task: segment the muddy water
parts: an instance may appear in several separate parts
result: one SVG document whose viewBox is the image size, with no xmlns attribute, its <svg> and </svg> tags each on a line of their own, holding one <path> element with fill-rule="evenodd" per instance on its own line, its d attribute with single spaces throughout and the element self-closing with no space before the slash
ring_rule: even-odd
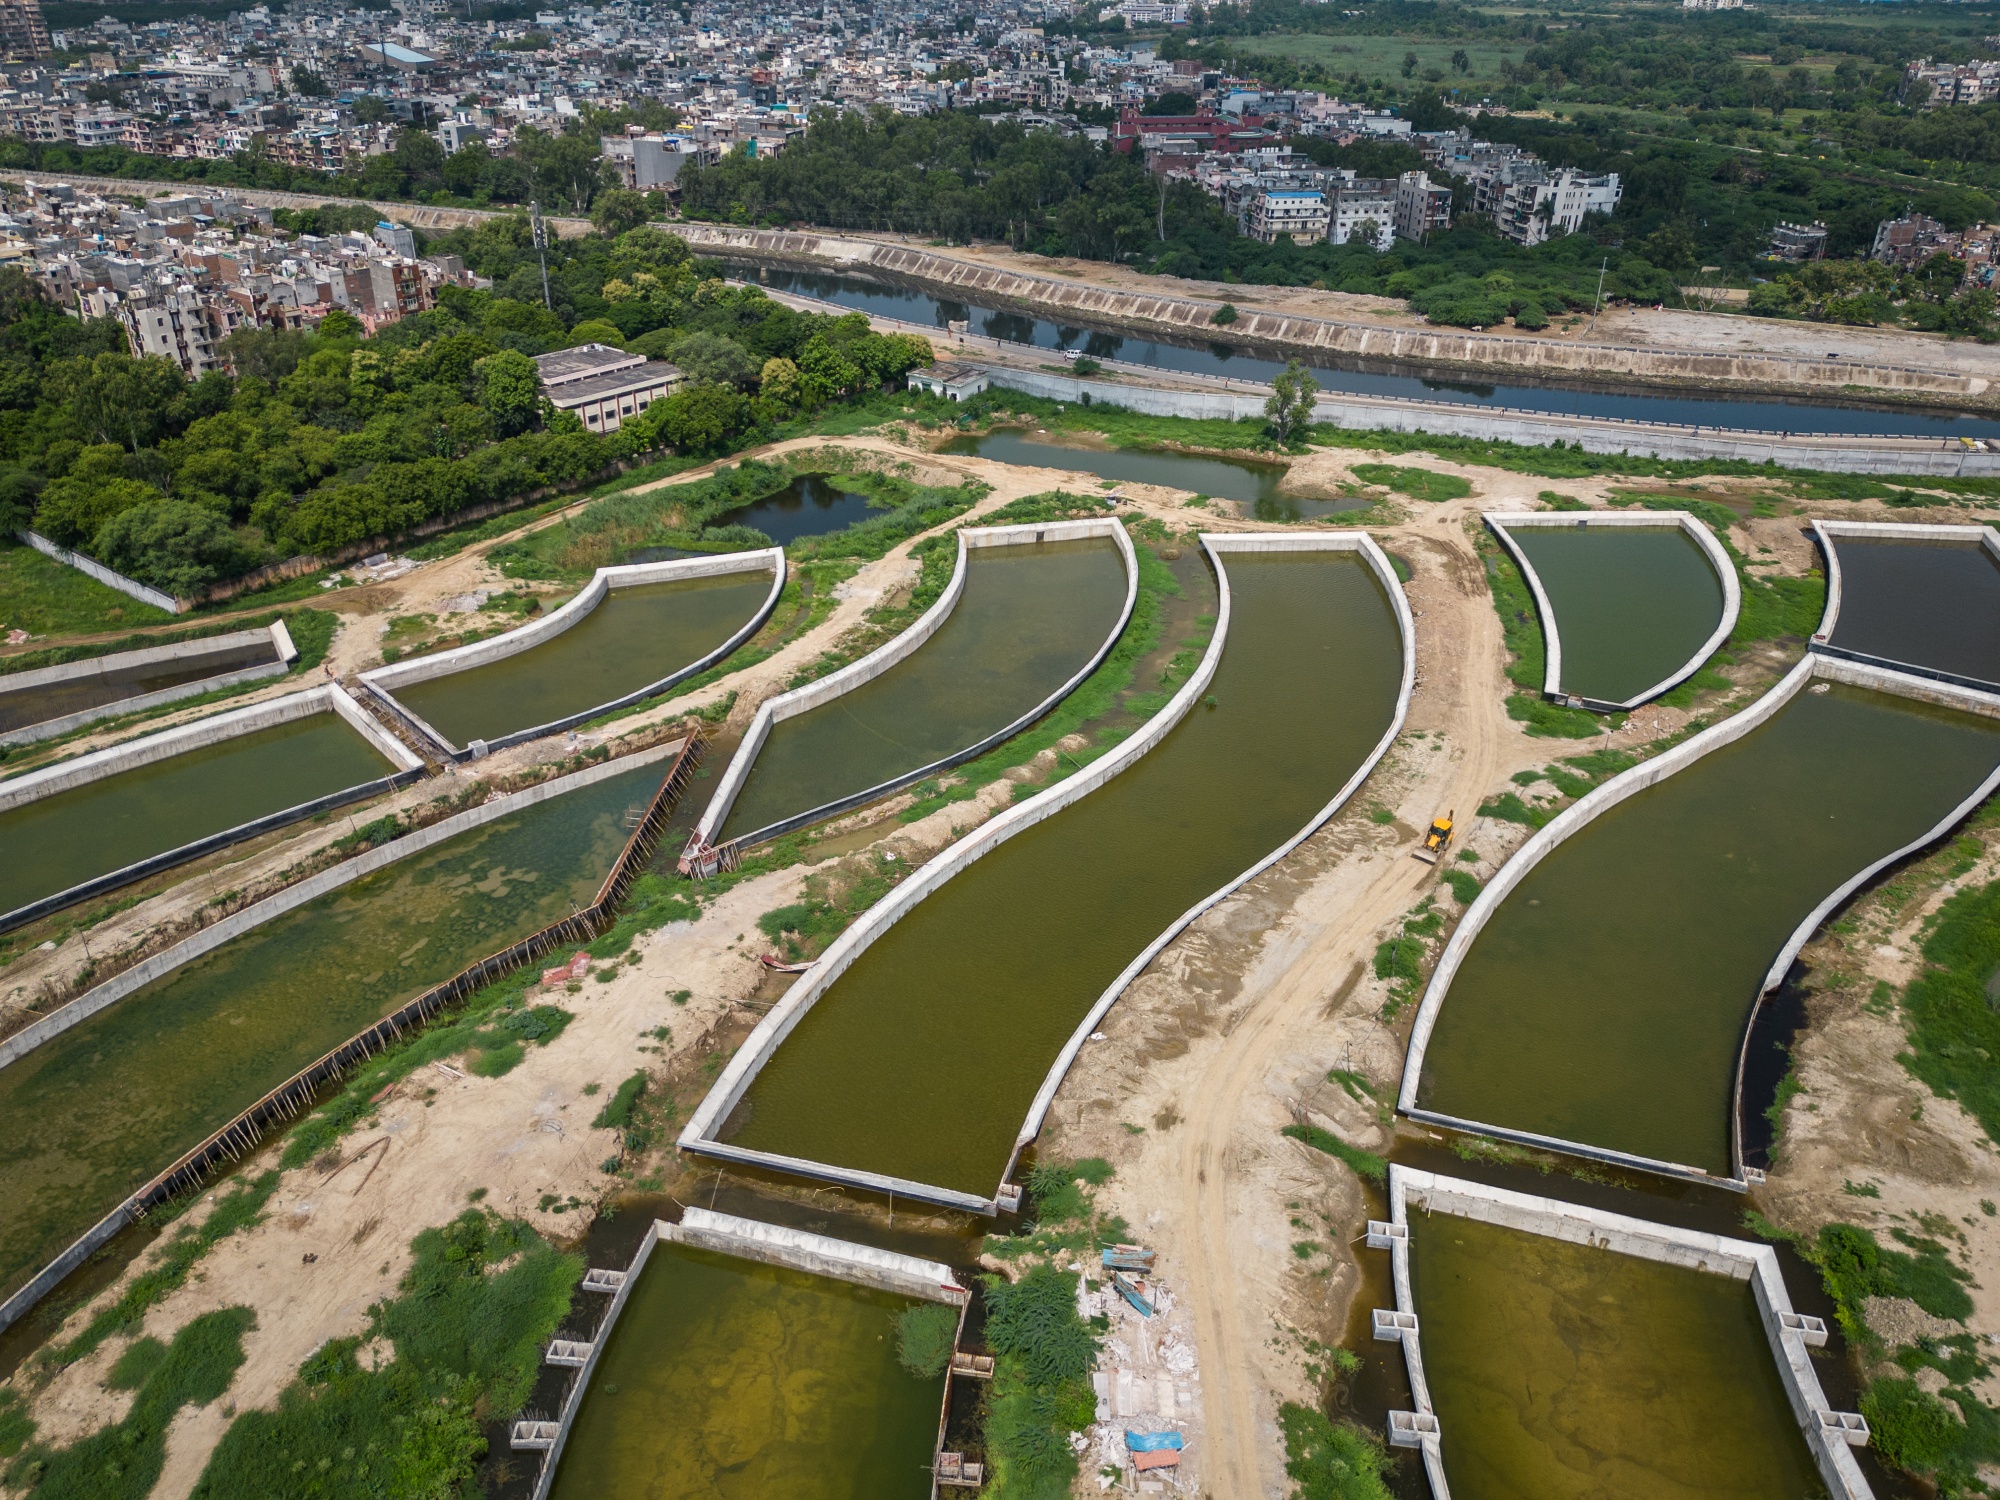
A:
<svg viewBox="0 0 2000 1500">
<path fill-rule="evenodd" d="M 867 495 L 839 488 L 823 474 L 801 474 L 783 489 L 751 504 L 720 515 L 707 524 L 717 527 L 739 525 L 755 528 L 781 547 L 799 538 L 833 533 L 868 518 L 873 508 Z"/>
<path fill-rule="evenodd" d="M 390 774 L 395 768 L 337 714 L 322 712 L 123 772 L 0 813 L 0 912 L 5 912 L 137 862 L 256 819 Z"/>
<path fill-rule="evenodd" d="M 1944 544 L 1844 537 L 1833 538 L 1841 570 L 1842 599 L 1831 644 L 1888 661 L 1913 664 L 1984 683 L 2000 684 L 2000 564 L 1978 544 Z"/>
<path fill-rule="evenodd" d="M 1793 930 L 1826 895 L 1867 865 L 1925 833 L 1975 789 L 2000 759 L 2000 723 L 1837 684 L 1824 693 L 1803 691 L 1761 727 L 1609 810 L 1552 851 L 1507 897 L 1472 946 L 1444 1001 L 1424 1059 L 1419 1103 L 1449 1115 L 1727 1174 L 1730 1167 L 1729 1114 L 1741 1032 L 1764 975 Z"/>
<path fill-rule="evenodd" d="M 549 799 L 370 874 L 225 943 L 0 1069 L 0 1297 L 10 1292 L 136 1188 L 287 1077 L 420 992 L 591 900 L 625 840 L 627 810 L 644 806 L 665 771 L 658 763 Z"/>
<path fill-rule="evenodd" d="M 217 675 L 277 661 L 275 644 L 268 639 L 259 642 L 219 647 L 173 660 L 114 670 L 26 690 L 10 690 L 7 677 L 0 674 L 0 732 L 10 731 Z"/>
<path fill-rule="evenodd" d="M 489 740 L 588 711 L 668 677 L 719 647 L 755 615 L 771 591 L 771 573 L 762 570 L 614 590 L 578 623 L 536 646 L 487 664 L 394 689 L 395 698 L 461 748 L 474 739 Z"/>
<path fill-rule="evenodd" d="M 937 633 L 911 655 L 869 683 L 774 727 L 727 819 L 722 833 L 734 838 L 875 786 L 976 744 L 1034 708 L 1089 662 L 1115 626 L 1126 590 L 1125 567 L 1110 540 L 978 548 L 968 552 L 964 593 Z"/>
<path fill-rule="evenodd" d="M 942 886 L 873 943 L 803 1019 L 764 1067 L 725 1130 L 735 1144 L 989 1196 L 998 1184 L 1028 1107 L 1065 1042 L 1104 989 L 1178 915 L 1291 837 L 1334 796 L 1392 720 L 1401 669 L 1400 637 L 1389 601 L 1367 566 L 1353 554 L 1225 554 L 1235 613 L 1219 671 L 1202 703 L 1136 764 L 1078 802 L 1000 845 Z"/>
<path fill-rule="evenodd" d="M 1287 469 L 1281 465 L 1174 452 L 1072 447 L 1035 439 L 1017 429 L 1004 429 L 984 435 L 954 438 L 941 452 L 972 455 L 1010 464 L 1061 469 L 1093 475 L 1108 481 L 1150 484 L 1246 502 L 1278 501 Z"/>
<path fill-rule="evenodd" d="M 1528 558 L 1550 600 L 1561 648 L 1560 688 L 1568 693 L 1611 704 L 1631 701 L 1681 670 L 1719 625 L 1725 604 L 1722 582 L 1700 547 L 1677 527 L 1633 528 L 1608 526 L 1557 528 L 1520 526 L 1508 533 Z"/>
<path fill-rule="evenodd" d="M 930 1492 L 929 1466 L 945 1382 L 912 1376 L 897 1361 L 896 1319 L 913 1300 L 827 1278 L 669 1243 L 657 1244 L 603 1352 L 565 1449 L 552 1493 L 561 1500 L 858 1500 L 923 1500 Z"/>
<path fill-rule="evenodd" d="M 1822 1489 L 1792 1414 L 1748 1283 L 1439 1213 L 1414 1216 L 1411 1228 L 1412 1273 L 1426 1373 L 1442 1431 L 1445 1468 L 1452 1492 L 1492 1500 L 1729 1500 L 1790 1500 Z"/>
</svg>

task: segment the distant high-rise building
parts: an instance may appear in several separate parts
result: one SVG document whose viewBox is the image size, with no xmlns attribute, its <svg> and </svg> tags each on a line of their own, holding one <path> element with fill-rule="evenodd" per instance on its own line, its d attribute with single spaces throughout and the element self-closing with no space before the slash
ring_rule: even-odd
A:
<svg viewBox="0 0 2000 1500">
<path fill-rule="evenodd" d="M 50 55 L 52 48 L 49 30 L 38 0 L 0 0 L 0 50 L 10 56 L 28 58 L 41 58 Z"/>
</svg>

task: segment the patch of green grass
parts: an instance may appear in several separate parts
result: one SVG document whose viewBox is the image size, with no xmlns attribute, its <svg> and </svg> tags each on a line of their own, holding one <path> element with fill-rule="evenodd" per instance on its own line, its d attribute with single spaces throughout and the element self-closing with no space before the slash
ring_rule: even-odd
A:
<svg viewBox="0 0 2000 1500">
<path fill-rule="evenodd" d="M 1551 511 L 1566 512 L 1586 511 L 1591 508 L 1583 501 L 1554 490 L 1541 490 L 1538 496 L 1541 503 Z"/>
<path fill-rule="evenodd" d="M 1095 1398 L 1088 1378 L 1099 1348 L 1096 1333 L 1076 1314 L 1077 1275 L 1039 1264 L 1012 1283 L 994 1275 L 985 1278 L 988 1315 L 984 1336 L 995 1357 L 995 1371 L 988 1395 L 983 1427 L 993 1495 L 1008 1500 L 1067 1500 L 1079 1469 L 1069 1435 L 1086 1430 L 1094 1422 Z"/>
<path fill-rule="evenodd" d="M 959 1315 L 955 1308 L 937 1303 L 922 1303 L 905 1310 L 897 1320 L 898 1358 L 903 1367 L 918 1378 L 929 1380 L 941 1376 L 948 1367 L 954 1349 Z"/>
<path fill-rule="evenodd" d="M 1291 1500 L 1390 1500 L 1391 1493 L 1384 1479 L 1392 1461 L 1380 1441 L 1371 1434 L 1347 1422 L 1337 1423 L 1315 1408 L 1287 1401 L 1278 1411 L 1285 1442 L 1287 1476 L 1297 1484 Z"/>
<path fill-rule="evenodd" d="M 1526 804 L 1514 792 L 1507 792 L 1483 802 L 1478 809 L 1479 816 L 1517 823 L 1537 830 L 1550 821 L 1553 814 L 1544 809 Z"/>
<path fill-rule="evenodd" d="M 1386 1181 L 1388 1163 L 1386 1158 L 1350 1144 L 1322 1128 L 1308 1124 L 1294 1124 L 1282 1128 L 1281 1134 L 1300 1141 L 1340 1161 L 1361 1177 L 1378 1183 Z"/>
<path fill-rule="evenodd" d="M 1423 501 L 1441 502 L 1464 497 L 1472 493 L 1472 486 L 1464 479 L 1424 468 L 1368 463 L 1351 466 L 1351 472 L 1363 482 L 1378 485 Z"/>
<path fill-rule="evenodd" d="M 173 614 L 123 594 L 10 538 L 0 543 L 0 635 L 11 629 L 24 629 L 34 636 L 93 633 L 171 621 Z"/>
<path fill-rule="evenodd" d="M 808 877 L 803 900 L 761 914 L 756 925 L 794 962 L 819 953 L 857 917 L 887 894 L 907 868 L 903 863 L 888 864 L 877 859 L 873 870 L 837 891 L 830 890 L 825 878 L 816 874 Z"/>
<path fill-rule="evenodd" d="M 51 1365 L 69 1365 L 93 1351 L 107 1338 L 136 1327 L 152 1307 L 185 1283 L 194 1266 L 222 1239 L 263 1222 L 264 1211 L 280 1180 L 275 1171 L 227 1187 L 198 1226 L 182 1226 L 159 1248 L 151 1265 L 131 1280 L 117 1300 L 97 1312 L 74 1337 L 45 1351 L 41 1358 Z"/>
<path fill-rule="evenodd" d="M 1925 1393 L 1913 1380 L 1891 1377 L 1873 1380 L 1859 1403 L 1871 1429 L 1870 1445 L 1890 1463 L 1913 1473 L 1934 1478 L 1940 1496 L 1953 1497 L 1990 1492 L 1977 1476 L 1981 1465 L 2000 1461 L 2000 1415 L 1955 1379 L 1942 1396 Z"/>
<path fill-rule="evenodd" d="M 1905 990 L 1901 1001 L 1910 1045 L 1900 1057 L 1907 1069 L 1940 1097 L 1956 1100 L 1977 1119 L 1990 1140 L 2000 1141 L 2000 1015 L 1994 996 L 2000 985 L 2000 891 L 2000 881 L 1954 893 L 1942 904 L 1923 942 L 1924 968 Z"/>
<path fill-rule="evenodd" d="M 1879 1199 L 1880 1195 L 1878 1187 L 1871 1183 L 1857 1183 L 1843 1180 L 1843 1191 L 1852 1196 L 1875 1199 Z"/>
<path fill-rule="evenodd" d="M 224 1394 L 244 1360 L 242 1339 L 257 1321 L 248 1307 L 231 1307 L 201 1315 L 180 1328 L 170 1346 L 145 1338 L 127 1349 L 112 1371 L 112 1388 L 136 1390 L 125 1417 L 60 1450 L 29 1449 L 9 1468 L 8 1482 L 26 1487 L 35 1500 L 142 1500 L 152 1492 L 164 1465 L 166 1429 L 184 1406 L 205 1406 Z"/>
<path fill-rule="evenodd" d="M 1339 1084 L 1349 1097 L 1357 1102 L 1373 1102 L 1376 1096 L 1374 1086 L 1360 1073 L 1344 1069 L 1334 1069 L 1328 1073 L 1328 1080 Z"/>
<path fill-rule="evenodd" d="M 623 1081 L 592 1121 L 593 1128 L 624 1129 L 631 1120 L 636 1103 L 645 1091 L 650 1077 L 642 1068 Z"/>
<path fill-rule="evenodd" d="M 1450 886 L 1457 901 L 1462 905 L 1469 906 L 1477 896 L 1481 888 L 1481 882 L 1469 872 L 1457 870 L 1446 870 L 1442 876 L 1443 881 Z"/>
<path fill-rule="evenodd" d="M 533 1387 L 544 1345 L 567 1312 L 584 1265 L 580 1256 L 557 1252 L 521 1223 L 470 1209 L 450 1224 L 417 1235 L 412 1263 L 395 1296 L 369 1308 L 364 1335 L 330 1340 L 300 1366 L 298 1377 L 279 1394 L 276 1410 L 254 1410 L 239 1416 L 222 1437 L 193 1492 L 197 1500 L 330 1500 L 359 1495 L 442 1496 L 463 1494 L 485 1445 L 481 1422 L 517 1411 Z M 394 1357 L 373 1370 L 362 1369 L 356 1353 L 375 1338 L 390 1344 Z"/>
<path fill-rule="evenodd" d="M 1890 1232 L 1906 1249 L 1900 1250 L 1880 1246 L 1869 1229 L 1835 1222 L 1822 1227 L 1814 1240 L 1796 1240 L 1801 1256 L 1816 1267 L 1836 1307 L 1836 1317 L 1849 1340 L 1865 1345 L 1874 1342 L 1861 1317 L 1861 1304 L 1869 1297 L 1909 1298 L 1932 1315 L 1963 1323 L 1974 1307 L 1965 1287 L 1971 1278 L 1937 1242 L 1897 1229 Z"/>
<path fill-rule="evenodd" d="M 1784 1114 L 1792 1099 L 1804 1090 L 1794 1067 L 1789 1067 L 1776 1087 L 1772 1102 L 1765 1110 L 1765 1117 L 1775 1136 L 1782 1133 Z"/>
</svg>

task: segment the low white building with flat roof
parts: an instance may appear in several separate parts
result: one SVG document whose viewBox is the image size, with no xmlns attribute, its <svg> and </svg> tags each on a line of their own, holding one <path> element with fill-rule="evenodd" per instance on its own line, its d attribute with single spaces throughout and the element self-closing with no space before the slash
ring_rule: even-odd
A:
<svg viewBox="0 0 2000 1500">
<path fill-rule="evenodd" d="M 983 367 L 957 363 L 940 363 L 930 367 L 910 370 L 907 379 L 907 388 L 923 390 L 953 402 L 968 400 L 988 389 L 990 382 L 990 373 Z"/>
<path fill-rule="evenodd" d="M 602 344 L 592 343 L 535 357 L 544 394 L 557 410 L 575 412 L 589 431 L 610 433 L 657 400 L 666 397 L 686 381 L 685 373 L 669 362 L 655 361 Z"/>
</svg>

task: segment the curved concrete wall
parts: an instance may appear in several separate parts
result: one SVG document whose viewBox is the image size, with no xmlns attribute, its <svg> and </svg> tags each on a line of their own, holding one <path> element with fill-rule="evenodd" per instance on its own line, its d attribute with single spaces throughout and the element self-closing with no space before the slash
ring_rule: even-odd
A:
<svg viewBox="0 0 2000 1500">
<path fill-rule="evenodd" d="M 1865 1440 L 1867 1426 L 1851 1414 L 1834 1413 L 1812 1365 L 1807 1325 L 1795 1312 L 1772 1246 L 1669 1226 L 1536 1195 L 1525 1194 L 1391 1164 L 1389 1188 L 1391 1223 L 1403 1233 L 1383 1236 L 1380 1224 L 1369 1225 L 1370 1247 L 1390 1249 L 1397 1310 L 1409 1319 L 1395 1334 L 1402 1347 L 1416 1412 L 1436 1418 L 1424 1369 L 1408 1239 L 1412 1204 L 1427 1216 L 1442 1213 L 1750 1283 L 1780 1378 L 1807 1446 L 1831 1495 L 1841 1500 L 1872 1500 L 1872 1492 L 1845 1438 L 1832 1435 L 1845 1430 Z M 1434 1426 L 1420 1446 L 1434 1500 L 1450 1500 L 1440 1450 L 1449 1435 Z M 1814 1343 L 1824 1343 L 1824 1328 L 1813 1331 Z"/>
<path fill-rule="evenodd" d="M 555 733 L 655 695 L 725 659 L 762 626 L 777 604 L 786 580 L 785 556 L 781 546 L 755 551 L 598 569 L 584 589 L 546 617 L 493 638 L 361 673 L 359 681 L 397 716 L 456 761 L 474 757 L 476 747 L 458 747 L 394 697 L 395 688 L 482 666 L 534 648 L 577 624 L 607 598 L 611 590 L 770 568 L 775 575 L 771 592 L 756 614 L 723 644 L 696 661 L 647 686 L 587 710 L 484 742 L 484 750 L 495 750 Z"/>
<path fill-rule="evenodd" d="M 1580 528 L 1677 528 L 1692 539 L 1716 572 L 1724 593 L 1724 606 L 1719 624 L 1704 643 L 1676 673 L 1622 703 L 1608 704 L 1578 697 L 1575 702 L 1601 712 L 1630 710 L 1668 691 L 1692 676 L 1728 637 L 1740 614 L 1741 589 L 1734 565 L 1707 527 L 1687 512 L 1649 512 L 1637 515 L 1580 514 L 1573 512 L 1485 512 L 1482 518 L 1506 547 L 1529 584 L 1543 625 L 1545 640 L 1545 697 L 1568 701 L 1560 686 L 1561 652 L 1559 621 L 1532 562 L 1509 533 L 1509 528 L 1567 529 Z"/>
<path fill-rule="evenodd" d="M 1863 663 L 1888 667 L 1902 672 L 1985 692 L 1988 685 L 1907 663 L 1893 662 L 1831 645 L 1837 625 L 1843 596 L 1842 570 L 1835 538 L 1842 536 L 1964 544 L 1976 542 L 2000 563 L 2000 532 L 1990 525 L 1943 525 L 1822 520 L 1812 521 L 1812 532 L 1826 563 L 1827 599 L 1821 622 L 1810 643 L 1813 651 Z"/>
<path fill-rule="evenodd" d="M 1161 710 L 1110 753 L 1034 797 L 1006 809 L 922 867 L 846 930 L 757 1026 L 697 1108 L 677 1141 L 682 1150 L 983 1214 L 995 1213 L 998 1193 L 988 1199 L 906 1179 L 732 1146 L 714 1137 L 766 1061 L 823 994 L 870 944 L 931 892 L 1000 844 L 1084 797 L 1135 762 L 1164 738 L 1209 688 L 1226 647 L 1232 604 L 1228 578 L 1217 552 L 1232 550 L 1348 550 L 1361 552 L 1390 587 L 1404 633 L 1405 667 L 1396 720 L 1399 728 L 1413 679 L 1414 645 L 1407 605 L 1387 559 L 1364 532 L 1203 535 L 1202 542 L 1220 585 L 1217 618 L 1210 643 L 1195 671 Z M 1072 1037 L 1042 1090 L 1051 1097 L 1088 1026 Z M 1122 976 L 1092 1010 L 1100 1015 L 1143 963 Z M 1153 952 L 1209 904 L 1227 894 L 1225 889 L 1182 916 Z M 1037 1129 L 1048 1105 L 1039 1095 L 1030 1112 Z M 1358 775 L 1328 810 L 1338 806 L 1359 782 Z M 1285 847 L 1292 847 L 1316 826 L 1318 819 Z M 1247 879 L 1269 864 L 1268 860 L 1241 878 Z"/>
<path fill-rule="evenodd" d="M 268 642 L 275 653 L 273 661 L 239 668 L 110 702 L 0 734 L 0 745 L 27 744 L 56 737 L 94 722 L 133 713 L 240 684 L 286 675 L 299 654 L 281 619 L 265 629 L 236 632 L 163 646 L 119 653 L 0 677 L 0 697 L 29 693 L 44 688 Z"/>
<path fill-rule="evenodd" d="M 1136 601 L 1139 567 L 1127 532 L 1117 521 L 1107 518 L 1001 527 L 960 528 L 954 574 L 942 595 L 916 622 L 874 652 L 816 682 L 770 699 L 762 704 L 695 831 L 703 846 L 711 844 L 775 725 L 817 707 L 879 677 L 927 642 L 947 619 L 965 590 L 969 550 L 1037 542 L 1110 537 L 1122 556 L 1128 577 L 1124 602 L 1104 643 L 1075 674 L 1035 707 L 995 733 L 951 755 L 830 803 L 745 835 L 733 842 L 744 847 L 872 801 L 974 757 L 1028 727 L 1061 702 L 1102 663 L 1123 631 Z"/>
<path fill-rule="evenodd" d="M 2000 698 L 1927 681 L 1902 673 L 1809 653 L 1759 700 L 1741 712 L 1596 787 L 1535 833 L 1480 891 L 1441 952 L 1412 1029 L 1396 1108 L 1409 1118 L 1646 1171 L 1745 1190 L 1740 1132 L 1741 1052 L 1731 1102 L 1733 1177 L 1719 1180 L 1704 1169 L 1465 1119 L 1417 1106 L 1423 1059 L 1451 984 L 1472 945 L 1501 903 L 1553 849 L 1588 826 L 1600 814 L 1765 724 L 1815 679 L 1836 681 L 1999 718 Z M 1759 998 L 1780 984 L 1794 959 L 1827 916 L 1877 873 L 1943 836 L 2000 785 L 1999 767 L 1970 798 L 1918 839 L 1875 862 L 1839 886 L 1792 934 L 1764 978 L 1745 1024 L 1745 1044 Z"/>
</svg>

